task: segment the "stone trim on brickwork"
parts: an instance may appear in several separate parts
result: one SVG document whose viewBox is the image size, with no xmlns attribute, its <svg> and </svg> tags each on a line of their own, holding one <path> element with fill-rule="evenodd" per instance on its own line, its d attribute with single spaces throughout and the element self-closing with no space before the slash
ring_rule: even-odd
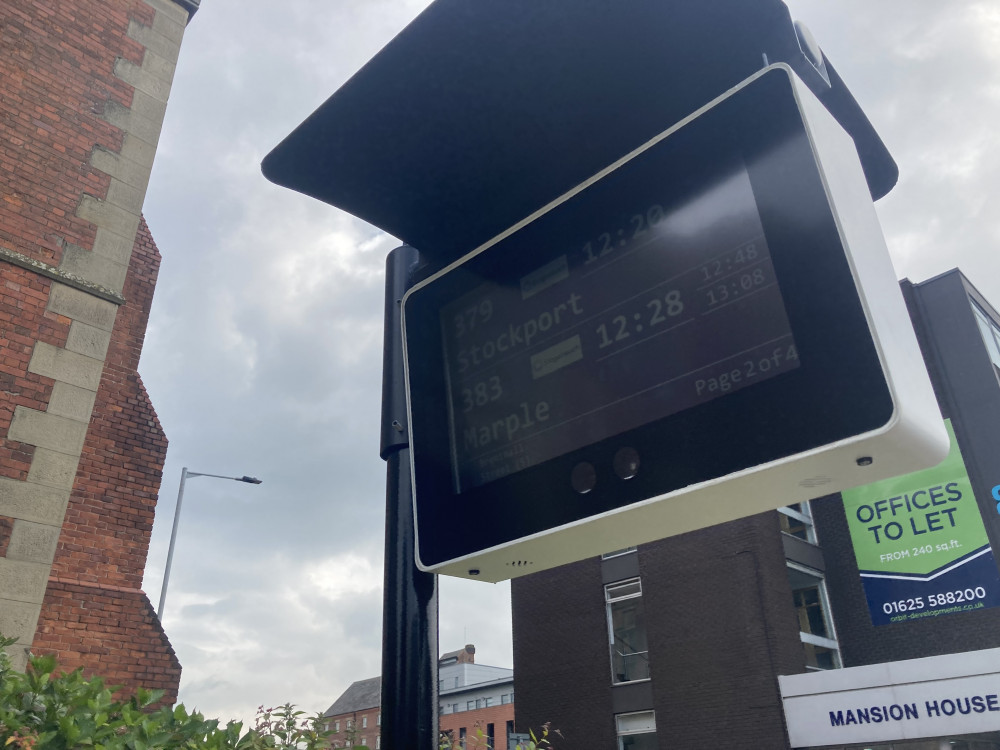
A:
<svg viewBox="0 0 1000 750">
<path fill-rule="evenodd" d="M 0 477 L 0 514 L 14 520 L 6 555 L 0 559 L 0 632 L 17 637 L 17 647 L 9 649 L 16 666 L 24 667 L 27 650 L 35 639 L 40 611 L 105 364 L 108 346 L 119 308 L 127 302 L 122 293 L 141 218 L 142 207 L 185 26 L 198 3 L 191 0 L 143 0 L 154 13 L 140 15 L 151 26 L 129 19 L 126 35 L 144 48 L 141 65 L 120 57 L 126 50 L 104 49 L 116 77 L 134 88 L 129 108 L 116 101 L 106 101 L 99 117 L 123 132 L 119 153 L 95 145 L 90 154 L 89 167 L 111 177 L 106 196 L 81 194 L 75 215 L 97 227 L 92 248 L 65 243 L 58 268 L 1 247 L 0 259 L 52 280 L 46 311 L 70 320 L 69 334 L 64 348 L 36 339 L 27 372 L 54 380 L 51 398 L 44 410 L 17 405 L 6 438 L 35 448 L 26 481 Z"/>
<path fill-rule="evenodd" d="M 161 130 L 185 26 L 189 18 L 189 11 L 171 0 L 144 0 L 155 12 L 151 27 L 131 19 L 126 35 L 146 48 L 140 65 L 118 56 L 114 63 L 114 75 L 134 88 L 131 106 L 108 100 L 100 116 L 125 134 L 121 151 L 117 154 L 97 147 L 91 152 L 90 166 L 111 177 L 107 195 L 102 198 L 83 194 L 75 214 L 98 227 L 93 247 L 89 249 L 69 245 L 64 250 L 59 269 L 120 294 L 125 282 L 131 248 L 137 231 L 142 207 Z"/>
<path fill-rule="evenodd" d="M 91 582 L 52 575 L 49 578 L 49 582 L 67 585 L 99 589 L 106 592 L 113 592 L 129 594 L 140 594 L 145 595 L 144 589 L 134 587 L 129 587 L 121 586 L 99 582 Z"/>
<path fill-rule="evenodd" d="M 94 283 L 65 270 L 50 265 L 41 261 L 35 260 L 13 250 L 0 246 L 0 261 L 5 261 L 25 269 L 83 291 L 118 305 L 124 305 L 126 300 L 121 294 Z"/>
</svg>

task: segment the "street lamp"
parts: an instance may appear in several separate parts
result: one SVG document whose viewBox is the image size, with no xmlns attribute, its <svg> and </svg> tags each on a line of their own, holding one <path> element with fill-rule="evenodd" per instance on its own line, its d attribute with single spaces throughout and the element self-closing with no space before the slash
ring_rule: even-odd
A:
<svg viewBox="0 0 1000 750">
<path fill-rule="evenodd" d="M 162 616 L 171 567 L 174 548 L 185 485 L 186 479 L 190 477 L 210 477 L 224 479 L 253 484 L 261 484 L 262 480 L 258 478 L 249 476 L 233 477 L 228 476 L 193 472 L 189 471 L 187 467 L 183 467 L 180 481 L 167 557 L 157 613 L 158 618 L 162 623 Z"/>
</svg>

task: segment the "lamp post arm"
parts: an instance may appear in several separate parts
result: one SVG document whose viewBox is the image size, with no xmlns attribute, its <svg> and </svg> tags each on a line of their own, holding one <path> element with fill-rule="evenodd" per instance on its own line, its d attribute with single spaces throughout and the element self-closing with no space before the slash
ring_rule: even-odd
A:
<svg viewBox="0 0 1000 750">
<path fill-rule="evenodd" d="M 240 477 L 235 477 L 190 471 L 184 466 L 181 475 L 167 557 L 157 613 L 157 617 L 162 622 L 162 617 L 171 568 L 183 497 L 186 479 L 190 477 L 208 477 L 224 479 L 253 484 L 262 484 L 262 479 L 245 475 Z"/>
<path fill-rule="evenodd" d="M 208 477 L 226 479 L 241 482 L 257 484 L 263 483 L 261 482 L 263 481 L 255 477 L 245 476 L 235 477 L 223 475 L 218 475 L 214 474 L 193 472 L 185 470 L 187 477 L 197 477 L 201 476 Z"/>
</svg>

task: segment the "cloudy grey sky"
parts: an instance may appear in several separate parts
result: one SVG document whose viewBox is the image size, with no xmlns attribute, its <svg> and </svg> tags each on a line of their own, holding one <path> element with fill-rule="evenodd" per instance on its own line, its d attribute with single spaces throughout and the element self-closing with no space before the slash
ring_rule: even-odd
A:
<svg viewBox="0 0 1000 750">
<path fill-rule="evenodd" d="M 164 259 L 140 370 L 170 441 L 144 588 L 157 602 L 181 470 L 262 477 L 259 487 L 203 477 L 188 480 L 164 623 L 184 668 L 180 700 L 212 717 L 251 719 L 257 706 L 293 702 L 308 710 L 323 710 L 354 680 L 379 673 L 385 464 L 378 457 L 383 265 L 396 240 L 340 211 L 268 183 L 259 173 L 263 156 L 422 10 L 426 0 L 204 0 L 185 38 L 144 211 Z M 898 275 L 918 282 L 957 265 L 990 300 L 1000 306 L 1000 138 L 1000 5 L 968 0 L 789 0 L 794 18 L 805 21 L 875 125 L 901 168 L 900 183 L 877 205 Z M 441 648 L 446 651 L 475 642 L 480 663 L 511 666 L 509 586 L 441 580 Z"/>
</svg>

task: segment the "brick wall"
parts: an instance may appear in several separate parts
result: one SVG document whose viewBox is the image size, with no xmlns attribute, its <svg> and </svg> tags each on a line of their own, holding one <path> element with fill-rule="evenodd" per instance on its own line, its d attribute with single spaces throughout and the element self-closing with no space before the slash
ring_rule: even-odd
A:
<svg viewBox="0 0 1000 750">
<path fill-rule="evenodd" d="M 506 750 L 507 746 L 506 726 L 508 721 L 513 721 L 515 717 L 515 704 L 502 704 L 484 708 L 447 714 L 439 716 L 439 728 L 442 733 L 450 731 L 452 739 L 457 742 L 460 737 L 460 729 L 466 729 L 466 742 L 464 747 L 470 750 L 486 750 L 490 748 L 497 750 Z M 487 744 L 486 740 L 489 724 L 493 724 L 494 740 L 492 745 Z M 482 739 L 477 738 L 477 729 L 482 731 Z"/>
<path fill-rule="evenodd" d="M 128 303 L 118 310 L 98 393 L 52 569 L 52 576 L 88 582 L 130 587 L 137 590 L 141 585 L 167 446 L 166 438 L 137 371 L 160 260 L 159 253 L 143 220 L 136 239 L 124 293 Z"/>
<path fill-rule="evenodd" d="M 146 595 L 140 590 L 166 451 L 168 443 L 137 372 L 137 368 L 159 265 L 160 255 L 143 220 L 136 240 L 124 292 L 127 302 L 117 316 L 90 425 L 56 551 L 33 648 L 36 653 L 54 652 L 67 670 L 81 666 L 106 678 L 110 683 L 167 690 L 170 703 L 175 699 L 181 668 Z"/>
<path fill-rule="evenodd" d="M 88 674 L 98 674 L 110 685 L 121 685 L 130 691 L 138 687 L 165 690 L 164 703 L 171 704 L 176 701 L 181 667 L 148 599 L 142 591 L 111 586 L 95 587 L 75 584 L 71 581 L 50 579 L 46 595 L 38 634 L 32 648 L 34 653 L 53 653 L 58 656 L 60 667 L 68 671 L 80 667 Z"/>
<path fill-rule="evenodd" d="M 546 721 L 565 733 L 567 746 L 605 748 L 616 747 L 612 700 L 610 657 L 600 559 L 590 559 L 515 579 L 511 582 L 514 656 L 516 732 L 537 731 Z"/>
<path fill-rule="evenodd" d="M 376 748 L 376 738 L 380 736 L 381 730 L 379 723 L 380 709 L 377 705 L 368 709 L 333 715 L 326 717 L 326 726 L 330 731 L 329 740 L 331 748 L 341 748 L 352 747 L 351 741 L 358 745 L 362 744 L 362 736 L 365 740 L 365 745 L 370 748 Z"/>
<path fill-rule="evenodd" d="M 181 669 L 140 587 L 167 442 L 136 370 L 159 264 L 159 254 L 141 218 L 141 209 L 190 6 L 173 0 L 0 0 L 0 285 L 0 632 L 17 637 L 17 646 L 9 649 L 16 665 L 23 665 L 28 650 L 57 652 L 65 667 L 82 666 L 125 686 L 161 687 L 174 697 Z"/>
<path fill-rule="evenodd" d="M 771 512 L 640 546 L 636 568 L 642 584 L 648 639 L 651 682 L 612 686 L 606 610 L 601 560 L 593 559 L 512 580 L 517 730 L 549 722 L 567 736 L 566 744 L 583 747 L 616 747 L 615 714 L 654 709 L 660 747 L 721 747 L 750 750 L 788 747 L 776 675 L 804 672 L 805 666 L 776 513 Z"/>
<path fill-rule="evenodd" d="M 724 746 L 733 750 L 788 747 L 776 675 L 804 672 L 805 666 L 776 512 L 769 512 L 661 541 L 640 549 L 640 563 L 647 605 L 652 682 L 657 719 L 657 733 L 662 747 Z"/>
<path fill-rule="evenodd" d="M 130 18 L 150 26 L 154 10 L 138 0 L 115 0 L 66 3 L 61 0 L 0 0 L 0 50 L 0 80 L 4 101 L 0 126 L 0 193 L 0 244 L 36 259 L 59 265 L 66 242 L 89 249 L 94 244 L 95 226 L 75 213 L 83 193 L 103 199 L 108 192 L 111 177 L 90 167 L 90 153 L 96 148 L 118 153 L 122 146 L 123 132 L 101 116 L 109 106 L 130 107 L 134 88 L 114 75 L 116 57 L 141 65 L 144 53 L 143 45 L 127 36 Z"/>
<path fill-rule="evenodd" d="M 27 477 L 35 447 L 6 438 L 17 406 L 41 410 L 48 404 L 52 390 L 52 380 L 27 370 L 36 341 L 42 341 L 56 347 L 64 347 L 69 332 L 69 319 L 46 310 L 51 281 L 28 270 L 9 265 L 3 267 L 0 288 L 0 476 L 23 481 Z"/>
</svg>

